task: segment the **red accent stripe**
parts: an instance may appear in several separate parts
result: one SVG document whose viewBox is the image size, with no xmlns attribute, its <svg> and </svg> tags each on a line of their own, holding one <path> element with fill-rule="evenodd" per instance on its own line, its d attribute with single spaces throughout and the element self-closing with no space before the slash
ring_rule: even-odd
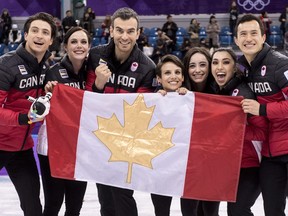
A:
<svg viewBox="0 0 288 216">
<path fill-rule="evenodd" d="M 195 93 L 195 105 L 192 128 L 189 155 L 188 159 L 185 183 L 183 197 L 194 198 L 205 200 L 212 200 L 235 201 L 238 184 L 238 180 L 240 172 L 240 166 L 244 135 L 245 128 L 246 116 L 241 109 L 240 102 L 243 99 L 239 97 L 226 97 L 215 95 L 207 95 L 199 93 Z"/>
<path fill-rule="evenodd" d="M 141 87 L 137 89 L 137 93 L 150 93 L 154 92 L 154 89 L 152 88 L 145 87 Z M 114 88 L 110 86 L 106 86 L 105 89 L 105 93 L 115 93 L 114 90 Z M 117 93 L 135 93 L 121 88 L 118 88 L 116 92 Z"/>
<path fill-rule="evenodd" d="M 49 143 L 48 153 L 50 164 L 51 171 L 51 175 L 55 177 L 59 177 L 71 179 L 74 179 L 75 166 L 76 160 L 76 154 L 80 120 L 84 91 L 70 87 L 60 84 L 58 84 L 53 91 L 53 95 L 51 101 L 51 107 L 50 112 L 46 119 L 47 121 L 48 145 Z M 66 125 L 63 127 L 54 127 L 60 120 L 62 125 Z M 69 134 L 66 132 L 69 131 Z"/>
</svg>

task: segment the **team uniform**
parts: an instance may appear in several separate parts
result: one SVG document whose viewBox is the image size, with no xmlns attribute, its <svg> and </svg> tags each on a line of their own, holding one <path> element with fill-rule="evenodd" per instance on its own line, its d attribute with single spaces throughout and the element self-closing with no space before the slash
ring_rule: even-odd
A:
<svg viewBox="0 0 288 216">
<path fill-rule="evenodd" d="M 5 167 L 15 187 L 20 199 L 21 207 L 25 215 L 34 216 L 42 215 L 42 208 L 39 197 L 40 191 L 40 186 L 39 177 L 35 160 L 33 153 L 33 147 L 34 143 L 31 134 L 34 124 L 28 124 L 29 120 L 27 114 L 32 103 L 26 99 L 29 96 L 36 98 L 43 94 L 43 84 L 48 66 L 45 62 L 51 54 L 47 52 L 39 64 L 37 59 L 25 49 L 25 42 L 20 44 L 16 51 L 10 52 L 0 57 L 0 145 L 0 169 Z"/>
<path fill-rule="evenodd" d="M 269 127 L 268 142 L 263 142 L 262 155 L 262 159 L 260 169 L 260 176 L 261 186 L 264 203 L 265 215 L 284 215 L 286 200 L 285 190 L 287 182 L 288 148 L 288 120 L 288 104 L 287 100 L 288 96 L 288 58 L 280 53 L 273 50 L 269 45 L 265 43 L 262 50 L 257 55 L 250 66 L 244 57 L 244 56 L 239 59 L 239 63 L 243 65 L 246 69 L 246 76 L 248 84 L 257 97 L 257 99 L 260 104 L 260 116 L 266 116 L 269 121 Z"/>
<path fill-rule="evenodd" d="M 48 154 L 48 146 L 47 139 L 46 122 L 40 127 L 38 135 L 38 141 L 37 150 L 40 164 L 45 201 L 43 216 L 57 216 L 60 210 L 65 196 L 65 200 L 66 210 L 65 215 L 74 216 L 79 215 L 81 210 L 86 189 L 87 185 L 87 182 L 68 180 L 55 178 L 51 176 Z M 67 85 L 79 89 L 85 90 L 86 70 L 86 64 L 84 64 L 78 74 L 75 74 L 72 64 L 66 55 L 61 62 L 56 64 L 47 72 L 45 82 L 46 83 L 49 81 L 57 81 L 62 84 Z"/>
<path fill-rule="evenodd" d="M 154 92 L 153 81 L 155 82 L 155 65 L 151 59 L 149 58 L 135 45 L 130 55 L 126 61 L 121 64 L 116 58 L 114 53 L 115 49 L 115 45 L 112 39 L 109 44 L 95 47 L 90 50 L 88 61 L 88 68 L 87 89 L 100 93 L 132 93 L 139 92 L 137 93 Z M 114 187 L 101 184 L 97 184 L 99 200 L 101 207 L 100 211 L 102 216 L 115 216 L 116 214 L 122 216 L 138 216 L 136 203 L 133 197 L 133 190 Z M 106 64 L 112 73 L 103 90 L 97 89 L 94 82 L 97 78 L 95 75 L 95 68 L 100 64 Z M 114 200 L 114 202 L 110 201 Z"/>
<path fill-rule="evenodd" d="M 248 115 L 242 154 L 240 176 L 238 187 L 237 195 L 235 203 L 228 202 L 227 208 L 228 216 L 249 216 L 253 215 L 251 208 L 260 194 L 259 170 L 261 155 L 262 141 L 266 140 L 267 126 L 267 120 L 263 117 Z M 214 88 L 215 93 L 222 95 L 238 96 L 242 96 L 247 99 L 256 99 L 256 97 L 247 84 L 243 81 L 241 77 L 236 75 L 220 90 L 218 86 Z"/>
<path fill-rule="evenodd" d="M 155 81 L 155 65 L 153 61 L 145 55 L 144 55 L 142 51 L 138 49 L 137 45 L 135 45 L 129 58 L 122 64 L 116 60 L 114 53 L 114 44 L 113 39 L 108 45 L 104 45 L 92 48 L 89 55 L 88 62 L 88 72 L 87 89 L 92 90 L 96 92 L 107 93 L 133 93 L 137 92 L 140 93 L 149 92 L 153 92 L 155 88 L 152 86 L 152 82 Z M 104 90 L 98 90 L 95 85 L 93 81 L 97 78 L 94 71 L 99 64 L 107 64 L 111 72 L 112 72 L 112 76 L 106 84 Z"/>
</svg>

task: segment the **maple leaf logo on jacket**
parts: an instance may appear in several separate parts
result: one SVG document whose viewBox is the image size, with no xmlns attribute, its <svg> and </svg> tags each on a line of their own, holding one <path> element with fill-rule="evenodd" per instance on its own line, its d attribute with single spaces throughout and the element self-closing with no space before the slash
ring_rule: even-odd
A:
<svg viewBox="0 0 288 216">
<path fill-rule="evenodd" d="M 138 63 L 137 62 L 133 62 L 131 65 L 131 69 L 130 67 L 131 71 L 133 71 L 133 72 L 137 70 L 138 66 Z"/>
<path fill-rule="evenodd" d="M 96 136 L 111 152 L 111 156 L 108 162 L 128 162 L 129 166 L 126 182 L 131 184 L 132 172 L 132 167 L 134 163 L 140 165 L 153 169 L 151 160 L 175 145 L 171 142 L 175 128 L 163 128 L 162 123 L 158 122 L 153 128 L 149 129 L 148 128 L 150 122 L 154 111 L 155 106 L 147 108 L 142 93 L 136 99 L 132 105 L 130 105 L 124 100 L 124 117 L 125 115 L 124 127 L 121 124 L 114 113 L 111 118 L 108 119 L 97 116 L 98 124 L 98 130 L 93 132 Z M 118 137 L 122 137 L 121 141 Z M 136 122 L 135 119 L 139 119 Z"/>
</svg>

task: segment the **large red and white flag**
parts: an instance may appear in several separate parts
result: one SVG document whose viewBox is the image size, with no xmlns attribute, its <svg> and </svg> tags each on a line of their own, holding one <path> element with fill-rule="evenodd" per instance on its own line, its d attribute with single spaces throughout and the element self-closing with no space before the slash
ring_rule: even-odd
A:
<svg viewBox="0 0 288 216">
<path fill-rule="evenodd" d="M 52 176 L 61 178 L 83 180 L 164 195 L 175 196 L 205 200 L 235 201 L 240 170 L 240 166 L 246 118 L 240 106 L 241 97 L 229 97 L 189 92 L 184 96 L 173 93 L 163 96 L 157 93 L 131 94 L 100 94 L 84 91 L 58 84 L 53 93 L 50 113 L 47 117 L 47 126 L 50 164 Z"/>
</svg>

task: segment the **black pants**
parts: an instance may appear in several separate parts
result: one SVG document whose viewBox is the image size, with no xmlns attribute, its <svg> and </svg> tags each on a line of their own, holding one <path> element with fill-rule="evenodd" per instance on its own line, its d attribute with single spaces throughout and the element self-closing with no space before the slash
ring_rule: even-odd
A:
<svg viewBox="0 0 288 216">
<path fill-rule="evenodd" d="M 151 197 L 154 208 L 155 216 L 169 216 L 170 214 L 170 210 L 172 199 L 172 197 L 155 194 L 151 194 Z M 180 200 L 181 210 L 182 216 L 197 216 L 197 212 L 198 200 L 188 199 L 181 198 Z"/>
<path fill-rule="evenodd" d="M 227 208 L 228 216 L 253 216 L 253 214 L 251 210 L 251 208 L 260 194 L 261 190 L 260 191 L 259 172 L 259 167 L 254 167 L 252 168 L 241 168 L 236 201 L 235 203 L 229 202 L 228 203 Z"/>
<path fill-rule="evenodd" d="M 260 183 L 262 192 L 264 207 L 264 211 L 266 216 L 285 216 L 286 196 L 285 192 L 287 184 L 287 175 L 288 155 L 284 155 L 282 156 L 268 158 L 263 156 L 260 168 Z"/>
<path fill-rule="evenodd" d="M 132 190 L 115 187 L 101 184 L 97 184 L 99 202 L 101 207 L 100 206 L 100 210 L 101 216 L 138 216 L 137 206 L 135 200 L 133 196 L 134 191 Z"/>
<path fill-rule="evenodd" d="M 47 156 L 38 155 L 39 158 L 42 177 L 42 181 L 45 201 L 43 216 L 57 216 L 60 210 L 63 203 L 64 197 L 65 195 L 65 205 L 66 209 L 65 212 L 65 216 L 79 216 L 81 208 L 82 208 L 83 200 L 87 186 L 87 182 L 68 180 L 56 178 L 52 177 L 50 171 L 49 161 Z"/>
<path fill-rule="evenodd" d="M 169 196 L 165 196 L 156 194 L 151 194 L 152 204 L 153 202 L 155 216 L 169 216 L 170 214 L 170 210 L 172 199 L 173 198 Z"/>
<path fill-rule="evenodd" d="M 197 216 L 219 216 L 219 210 L 220 202 L 216 201 L 199 201 L 197 212 Z"/>
<path fill-rule="evenodd" d="M 35 159 L 33 153 L 33 148 L 25 151 L 14 152 L 0 151 L 0 170 L 5 167 L 12 182 L 19 196 L 21 209 L 23 210 L 25 216 L 42 216 L 42 208 L 39 196 L 40 194 L 40 181 Z"/>
<path fill-rule="evenodd" d="M 190 199 L 182 198 L 180 200 L 180 204 L 182 216 L 197 216 L 197 211 L 199 203 L 199 200 Z"/>
</svg>

